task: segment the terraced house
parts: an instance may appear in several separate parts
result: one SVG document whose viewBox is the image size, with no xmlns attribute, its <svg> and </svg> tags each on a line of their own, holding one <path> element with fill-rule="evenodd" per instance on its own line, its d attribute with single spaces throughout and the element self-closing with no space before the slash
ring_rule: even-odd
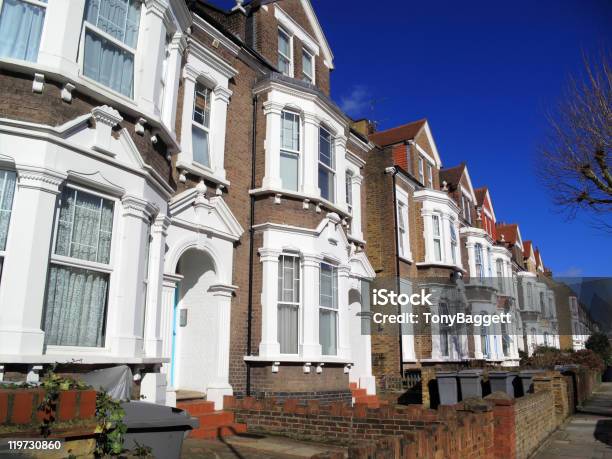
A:
<svg viewBox="0 0 612 459">
<path fill-rule="evenodd" d="M 466 164 L 445 170 L 427 119 L 376 133 L 368 121 L 353 121 L 332 101 L 330 83 L 335 58 L 309 0 L 255 0 L 224 11 L 203 0 L 0 0 L 0 217 L 0 378 L 36 381 L 44 366 L 59 362 L 59 371 L 80 372 L 119 364 L 130 365 L 144 400 L 175 405 L 180 398 L 205 399 L 221 410 L 225 394 L 350 401 L 353 386 L 372 396 L 383 382 L 427 365 L 477 360 L 489 365 L 515 365 L 519 352 L 540 344 L 559 345 L 555 298 L 538 251 L 522 239 L 517 225 L 499 225 L 488 188 L 473 188 Z M 439 325 L 418 329 L 406 326 L 388 333 L 362 334 L 369 286 L 374 278 L 391 280 L 401 292 L 412 292 L 421 281 L 436 289 L 460 285 L 460 297 L 442 295 L 434 309 L 446 314 L 460 298 L 474 314 L 513 314 L 513 327 L 470 328 L 459 334 Z"/>
</svg>

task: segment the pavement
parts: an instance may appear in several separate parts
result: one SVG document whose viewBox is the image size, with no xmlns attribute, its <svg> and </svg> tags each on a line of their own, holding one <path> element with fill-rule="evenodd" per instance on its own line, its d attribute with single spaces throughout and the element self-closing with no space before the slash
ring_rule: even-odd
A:
<svg viewBox="0 0 612 459">
<path fill-rule="evenodd" d="M 533 459 L 612 459 L 612 383 L 608 382 L 600 385 L 589 400 L 557 430 L 552 434 L 544 445 L 540 447 Z"/>
<path fill-rule="evenodd" d="M 346 448 L 330 445 L 298 441 L 282 437 L 244 434 L 215 440 L 193 439 L 189 438 L 184 441 L 180 459 L 193 459 L 197 458 L 212 459 L 296 459 L 309 458 L 316 454 L 332 451 L 342 451 L 346 454 Z"/>
</svg>

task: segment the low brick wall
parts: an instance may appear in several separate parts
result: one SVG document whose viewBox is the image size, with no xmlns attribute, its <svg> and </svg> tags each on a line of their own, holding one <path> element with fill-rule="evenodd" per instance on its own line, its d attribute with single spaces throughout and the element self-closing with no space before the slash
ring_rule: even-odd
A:
<svg viewBox="0 0 612 459">
<path fill-rule="evenodd" d="M 392 441 L 394 451 L 384 451 L 393 457 L 394 452 L 406 458 L 417 457 L 472 458 L 490 458 L 493 453 L 493 412 L 490 405 L 481 402 L 473 406 L 460 405 L 431 410 L 418 405 L 408 406 L 382 406 L 374 410 L 359 404 L 353 407 L 343 403 L 324 405 L 312 400 L 303 405 L 293 398 L 280 402 L 274 399 L 259 400 L 249 397 L 242 399 L 226 397 L 223 405 L 234 411 L 237 422 L 246 423 L 249 432 L 281 435 L 297 439 L 333 443 L 359 448 L 361 452 L 355 450 L 350 457 L 369 457 L 360 455 L 373 447 L 373 443 L 391 438 L 398 439 L 399 443 Z M 378 449 L 376 454 L 384 452 Z"/>
<path fill-rule="evenodd" d="M 554 396 L 551 391 L 546 391 L 535 393 L 518 399 L 515 404 L 514 409 L 516 430 L 515 431 L 516 457 L 521 458 L 526 458 L 532 452 L 556 429 L 557 425 L 555 413 Z"/>
</svg>

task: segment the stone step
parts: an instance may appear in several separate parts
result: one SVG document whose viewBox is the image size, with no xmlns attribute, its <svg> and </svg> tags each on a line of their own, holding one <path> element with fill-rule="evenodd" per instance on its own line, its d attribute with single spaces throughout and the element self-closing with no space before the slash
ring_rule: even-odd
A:
<svg viewBox="0 0 612 459">
<path fill-rule="evenodd" d="M 191 400 L 177 403 L 177 408 L 185 410 L 192 416 L 197 416 L 202 414 L 211 413 L 215 412 L 214 406 L 214 402 L 210 401 L 202 400 Z"/>
</svg>

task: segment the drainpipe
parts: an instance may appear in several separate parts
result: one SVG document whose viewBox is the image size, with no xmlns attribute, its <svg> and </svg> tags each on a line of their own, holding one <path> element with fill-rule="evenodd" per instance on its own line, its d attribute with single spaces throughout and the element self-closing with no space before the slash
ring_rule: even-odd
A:
<svg viewBox="0 0 612 459">
<path fill-rule="evenodd" d="M 397 293 L 400 294 L 400 261 L 399 257 L 398 228 L 397 196 L 396 187 L 396 176 L 399 170 L 395 167 L 387 167 L 384 174 L 391 175 L 393 184 L 393 196 L 394 218 L 394 229 L 395 251 L 396 278 L 397 280 Z M 401 323 L 399 329 L 399 371 L 400 377 L 403 377 L 403 354 L 402 331 Z M 398 305 L 398 313 L 401 314 L 401 306 Z"/>
<path fill-rule="evenodd" d="M 247 332 L 247 356 L 251 356 L 252 352 L 252 348 L 251 344 L 252 338 L 252 321 L 253 299 L 253 271 L 254 257 L 253 253 L 254 247 L 254 228 L 255 206 L 255 196 L 250 195 L 249 240 L 249 260 L 248 303 Z M 252 117 L 252 154 L 251 183 L 250 188 L 255 189 L 255 177 L 257 125 L 256 120 L 257 113 L 258 95 L 253 96 Z M 246 395 L 251 396 L 251 367 L 247 362 L 246 383 Z"/>
</svg>

